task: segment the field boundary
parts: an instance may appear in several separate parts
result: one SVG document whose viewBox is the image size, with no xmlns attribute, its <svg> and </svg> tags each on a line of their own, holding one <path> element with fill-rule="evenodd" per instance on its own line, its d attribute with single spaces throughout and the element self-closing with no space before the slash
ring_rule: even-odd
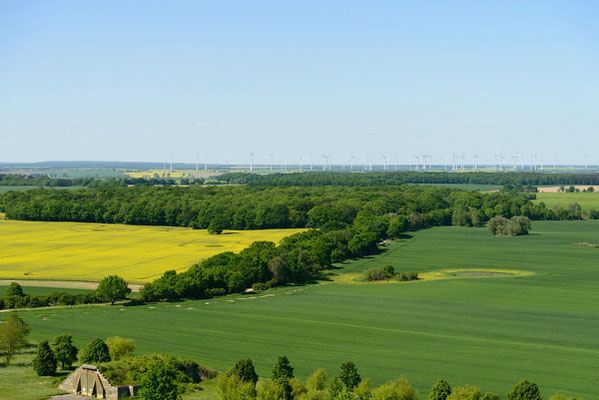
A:
<svg viewBox="0 0 599 400">
<path fill-rule="evenodd" d="M 58 280 L 43 280 L 11 279 L 0 279 L 0 286 L 9 286 L 13 281 L 24 287 L 46 287 L 62 289 L 75 289 L 96 290 L 98 286 L 99 282 L 76 281 Z M 143 285 L 139 284 L 128 284 L 129 288 L 134 292 L 139 292 Z"/>
</svg>

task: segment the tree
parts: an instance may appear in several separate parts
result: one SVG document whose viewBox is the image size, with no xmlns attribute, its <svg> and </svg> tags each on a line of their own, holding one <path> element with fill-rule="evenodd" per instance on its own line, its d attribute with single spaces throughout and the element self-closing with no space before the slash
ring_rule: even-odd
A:
<svg viewBox="0 0 599 400">
<path fill-rule="evenodd" d="M 451 393 L 451 387 L 448 382 L 440 378 L 433 386 L 430 391 L 428 396 L 429 400 L 445 400 Z"/>
<path fill-rule="evenodd" d="M 474 386 L 469 386 L 467 387 L 458 387 L 454 388 L 451 394 L 447 398 L 447 400 L 482 400 L 483 392 L 478 387 Z"/>
<path fill-rule="evenodd" d="M 275 363 L 272 373 L 272 379 L 275 380 L 286 379 L 290 379 L 294 377 L 293 372 L 293 367 L 291 367 L 289 360 L 286 356 L 279 356 Z"/>
<path fill-rule="evenodd" d="M 354 363 L 350 361 L 346 361 L 341 364 L 341 372 L 339 375 L 339 377 L 345 386 L 351 390 L 361 382 L 361 378 Z"/>
<path fill-rule="evenodd" d="M 73 344 L 72 340 L 72 336 L 67 334 L 57 335 L 51 342 L 52 349 L 56 357 L 57 361 L 61 363 L 61 367 L 64 371 L 65 366 L 70 368 L 73 363 L 77 360 L 78 349 Z"/>
<path fill-rule="evenodd" d="M 370 382 L 370 378 L 366 378 L 366 379 L 362 381 L 355 387 L 354 391 L 354 395 L 356 400 L 367 400 L 371 399 L 372 395 L 371 385 Z"/>
<path fill-rule="evenodd" d="M 50 376 L 56 374 L 57 365 L 57 361 L 55 356 L 47 340 L 44 340 L 39 343 L 36 357 L 33 359 L 32 364 L 35 371 L 39 376 Z"/>
<path fill-rule="evenodd" d="M 372 395 L 372 400 L 418 400 L 418 391 L 412 388 L 408 381 L 404 378 L 400 378 L 400 379 L 389 382 L 373 390 Z"/>
<path fill-rule="evenodd" d="M 527 380 L 522 380 L 515 385 L 507 395 L 507 400 L 542 400 L 538 386 L 534 383 Z"/>
<path fill-rule="evenodd" d="M 20 297 L 24 296 L 24 293 L 21 286 L 16 282 L 12 282 L 6 290 L 4 295 L 7 297 L 12 296 L 16 296 Z"/>
<path fill-rule="evenodd" d="M 127 282 L 122 278 L 116 275 L 110 275 L 112 276 L 105 277 L 100 283 L 97 289 L 97 293 L 102 299 L 106 301 L 110 301 L 112 305 L 118 300 L 126 299 L 131 290 L 127 285 Z"/>
<path fill-rule="evenodd" d="M 102 339 L 96 338 L 89 343 L 84 350 L 81 359 L 83 363 L 95 364 L 96 363 L 108 362 L 112 360 L 111 359 L 108 346 L 106 344 Z"/>
<path fill-rule="evenodd" d="M 239 378 L 244 382 L 251 382 L 254 386 L 258 380 L 258 376 L 255 370 L 252 360 L 250 358 L 238 360 L 234 366 L 229 370 L 227 374 L 231 376 L 235 376 Z"/>
<path fill-rule="evenodd" d="M 111 359 L 116 361 L 124 358 L 128 358 L 133 356 L 135 347 L 135 341 L 132 339 L 123 338 L 116 336 L 117 337 L 106 338 L 106 345 L 108 346 Z"/>
<path fill-rule="evenodd" d="M 28 345 L 27 337 L 30 331 L 30 327 L 14 312 L 11 312 L 6 319 L 0 326 L 0 356 L 4 356 L 5 358 L 6 365 L 8 365 L 15 354 L 21 349 Z"/>
<path fill-rule="evenodd" d="M 220 374 L 217 383 L 217 387 L 219 394 L 219 400 L 243 400 L 254 399 L 256 396 L 256 390 L 255 383 L 251 381 L 247 382 L 242 380 L 239 376 L 226 374 Z"/>
<path fill-rule="evenodd" d="M 177 375 L 177 371 L 173 366 L 161 359 L 157 359 L 148 364 L 148 369 L 142 381 L 140 392 L 141 398 L 145 400 L 178 400 L 178 387 L 176 383 Z"/>
</svg>

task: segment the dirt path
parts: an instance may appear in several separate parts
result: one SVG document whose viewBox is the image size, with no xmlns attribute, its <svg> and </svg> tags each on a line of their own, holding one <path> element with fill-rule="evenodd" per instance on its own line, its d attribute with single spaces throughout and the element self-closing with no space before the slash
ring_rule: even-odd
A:
<svg viewBox="0 0 599 400">
<path fill-rule="evenodd" d="M 37 287 L 46 287 L 70 289 L 75 289 L 94 290 L 98 287 L 98 283 L 93 282 L 77 281 L 64 281 L 42 280 L 0 280 L 0 286 L 7 286 L 11 284 L 9 283 L 15 282 L 22 286 Z M 137 284 L 128 284 L 129 288 L 134 292 L 139 292 L 143 285 Z"/>
</svg>

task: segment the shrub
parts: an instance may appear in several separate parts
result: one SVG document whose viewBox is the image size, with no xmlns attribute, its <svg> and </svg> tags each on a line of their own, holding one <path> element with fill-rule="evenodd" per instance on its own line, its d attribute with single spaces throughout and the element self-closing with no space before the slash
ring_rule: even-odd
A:
<svg viewBox="0 0 599 400">
<path fill-rule="evenodd" d="M 221 374 L 218 379 L 217 383 L 217 387 L 219 394 L 219 400 L 243 400 L 254 399 L 256 396 L 256 390 L 255 383 L 250 381 L 248 382 L 243 380 L 238 376 L 235 375 Z"/>
<path fill-rule="evenodd" d="M 258 376 L 255 370 L 252 360 L 249 358 L 245 359 L 240 359 L 227 373 L 227 375 L 236 376 L 244 382 L 251 382 L 254 386 L 258 380 Z"/>
<path fill-rule="evenodd" d="M 482 400 L 483 392 L 478 387 L 474 386 L 469 386 L 467 387 L 457 387 L 453 389 L 451 394 L 447 398 L 447 400 Z"/>
<path fill-rule="evenodd" d="M 531 223 L 529 217 L 515 216 L 510 219 L 505 218 L 501 216 L 497 216 L 490 219 L 487 225 L 488 229 L 496 236 L 515 236 L 528 234 L 528 232 L 531 228 Z"/>
<path fill-rule="evenodd" d="M 381 267 L 373 267 L 363 272 L 362 279 L 366 281 L 378 281 L 387 280 L 393 277 L 393 275 L 389 274 L 388 269 Z"/>
<path fill-rule="evenodd" d="M 57 365 L 57 361 L 53 352 L 47 340 L 43 340 L 38 346 L 36 357 L 33 359 L 32 364 L 35 371 L 39 376 L 50 376 L 56 374 Z"/>
<path fill-rule="evenodd" d="M 418 280 L 418 273 L 409 271 L 407 272 L 405 272 L 398 275 L 398 280 L 403 281 L 409 281 Z"/>
<path fill-rule="evenodd" d="M 405 378 L 401 378 L 395 381 L 391 381 L 373 390 L 372 395 L 372 400 L 418 400 L 418 391 L 412 388 L 408 382 Z"/>
<path fill-rule="evenodd" d="M 293 367 L 291 367 L 289 360 L 286 356 L 279 356 L 274 365 L 272 373 L 272 379 L 274 380 L 289 379 L 293 378 Z"/>
<path fill-rule="evenodd" d="M 123 338 L 116 336 L 117 337 L 106 338 L 106 345 L 108 346 L 111 359 L 117 361 L 121 359 L 126 358 L 133 356 L 135 347 L 135 341 L 132 339 Z"/>
<path fill-rule="evenodd" d="M 89 343 L 84 350 L 81 359 L 83 363 L 93 364 L 112 361 L 111 360 L 109 349 L 105 342 L 101 338 L 96 338 Z"/>
</svg>

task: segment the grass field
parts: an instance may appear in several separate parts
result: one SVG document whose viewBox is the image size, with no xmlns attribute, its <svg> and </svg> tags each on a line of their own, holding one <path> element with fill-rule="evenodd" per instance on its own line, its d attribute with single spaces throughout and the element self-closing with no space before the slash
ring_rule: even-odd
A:
<svg viewBox="0 0 599 400">
<path fill-rule="evenodd" d="M 555 204 L 563 208 L 567 208 L 569 204 L 575 202 L 579 203 L 583 210 L 594 209 L 599 209 L 599 192 L 581 192 L 577 193 L 536 193 L 537 199 L 533 201 L 534 203 L 544 202 L 547 208 L 552 208 Z"/>
<path fill-rule="evenodd" d="M 277 241 L 298 231 L 291 229 L 240 231 L 227 231 L 220 235 L 209 235 L 207 231 L 188 228 L 76 223 L 64 222 L 36 222 L 0 220 L 0 278 L 71 280 L 98 281 L 109 274 L 117 274 L 131 282 L 142 282 L 154 279 L 168 269 L 183 270 L 202 259 L 224 251 L 239 251 L 257 240 Z"/>
<path fill-rule="evenodd" d="M 485 229 L 442 227 L 424 230 L 390 245 L 379 255 L 347 263 L 337 272 L 355 274 L 373 266 L 392 264 L 397 270 L 424 273 L 445 269 L 485 268 L 527 271 L 528 276 L 436 280 L 391 284 L 329 283 L 292 288 L 279 288 L 266 297 L 255 296 L 125 307 L 92 307 L 26 311 L 20 313 L 32 327 L 32 337 L 38 340 L 66 332 L 73 334 L 77 345 L 82 346 L 95 337 L 123 336 L 136 339 L 139 353 L 163 352 L 185 356 L 219 369 L 229 368 L 240 357 L 252 357 L 261 375 L 269 376 L 274 359 L 281 354 L 288 355 L 301 379 L 320 366 L 334 374 L 343 360 L 354 360 L 363 376 L 371 377 L 376 385 L 403 374 L 425 395 L 435 380 L 442 377 L 454 385 L 476 384 L 503 396 L 514 383 L 524 378 L 538 382 L 545 398 L 558 391 L 588 399 L 596 398 L 599 366 L 599 267 L 599 249 L 571 246 L 575 242 L 599 243 L 599 221 L 535 222 L 530 235 L 510 238 L 494 237 Z"/>
</svg>

